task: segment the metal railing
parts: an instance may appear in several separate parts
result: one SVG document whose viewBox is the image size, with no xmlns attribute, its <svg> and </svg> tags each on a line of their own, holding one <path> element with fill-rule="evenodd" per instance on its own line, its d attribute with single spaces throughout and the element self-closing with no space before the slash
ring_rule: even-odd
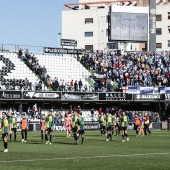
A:
<svg viewBox="0 0 170 170">
<path fill-rule="evenodd" d="M 10 44 L 0 44 L 0 52 L 18 52 L 20 48 L 24 51 L 27 49 L 28 49 L 30 53 L 37 54 L 43 54 L 43 46 L 38 46 L 24 45 Z"/>
</svg>

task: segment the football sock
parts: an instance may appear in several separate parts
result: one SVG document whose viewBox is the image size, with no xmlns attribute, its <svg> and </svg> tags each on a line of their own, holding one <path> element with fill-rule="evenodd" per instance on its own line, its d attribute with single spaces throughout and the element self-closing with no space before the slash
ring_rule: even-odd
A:
<svg viewBox="0 0 170 170">
<path fill-rule="evenodd" d="M 46 135 L 46 139 L 48 142 L 48 135 Z"/>
<path fill-rule="evenodd" d="M 10 134 L 10 140 L 12 140 L 12 134 Z"/>
<path fill-rule="evenodd" d="M 7 142 L 4 142 L 4 148 L 7 149 Z"/>
<path fill-rule="evenodd" d="M 41 132 L 41 139 L 43 142 L 43 134 Z"/>
<path fill-rule="evenodd" d="M 52 140 L 52 135 L 50 135 L 50 143 Z"/>
<path fill-rule="evenodd" d="M 25 140 L 27 140 L 27 131 L 25 131 Z"/>
<path fill-rule="evenodd" d="M 82 144 L 84 141 L 84 137 L 82 137 Z"/>
<path fill-rule="evenodd" d="M 24 134 L 22 129 L 21 136 L 22 134 L 22 139 L 24 139 Z"/>
<path fill-rule="evenodd" d="M 124 140 L 124 135 L 122 135 L 122 139 Z"/>
</svg>

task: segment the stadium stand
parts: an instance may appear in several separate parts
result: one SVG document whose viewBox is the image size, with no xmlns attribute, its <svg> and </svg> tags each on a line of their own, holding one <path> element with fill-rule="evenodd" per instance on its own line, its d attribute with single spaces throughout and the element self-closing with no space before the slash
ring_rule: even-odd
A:
<svg viewBox="0 0 170 170">
<path fill-rule="evenodd" d="M 2 69 L 0 73 L 0 78 L 2 89 L 16 89 L 37 90 L 43 90 L 70 91 L 79 91 L 79 87 L 75 90 L 74 84 L 77 80 L 77 85 L 81 79 L 83 85 L 82 90 L 85 86 L 87 91 L 96 91 L 95 87 L 101 92 L 107 91 L 108 92 L 114 91 L 118 92 L 122 92 L 123 86 L 133 86 L 144 87 L 151 86 L 156 87 L 165 86 L 170 87 L 170 78 L 169 74 L 170 70 L 169 56 L 169 52 L 141 53 L 130 53 L 111 51 L 107 52 L 103 51 L 96 51 L 84 53 L 78 58 L 73 55 L 64 55 L 60 56 L 48 55 L 36 55 L 29 54 L 28 49 L 23 55 L 21 51 L 19 51 L 18 55 L 15 53 L 0 53 L 0 61 L 1 59 L 0 65 Z M 95 77 L 100 75 L 102 74 L 105 76 L 96 82 Z M 62 86 L 62 88 L 55 88 L 55 82 L 58 81 L 59 87 Z M 91 84 L 86 80 L 91 78 Z M 70 86 L 70 83 L 73 79 L 73 86 Z M 40 88 L 36 88 L 40 85 Z M 117 85 L 115 88 L 115 84 Z"/>
<path fill-rule="evenodd" d="M 27 90 L 35 90 L 34 84 L 38 79 L 38 77 L 27 67 L 26 66 L 23 61 L 21 61 L 16 53 L 0 53 L 0 66 L 2 69 L 0 72 L 1 89 L 10 90 L 22 90 L 20 89 Z M 43 85 L 42 85 L 44 90 L 45 86 Z"/>
<path fill-rule="evenodd" d="M 58 80 L 59 84 L 62 83 L 64 83 L 65 88 L 66 92 L 69 88 L 71 80 L 79 82 L 81 78 L 81 80 L 84 88 L 85 84 L 88 88 L 89 87 L 89 83 L 86 80 L 86 78 L 89 78 L 91 74 L 80 64 L 74 56 L 68 55 L 59 56 L 45 55 L 36 55 L 34 56 L 38 59 L 39 63 L 41 66 L 46 68 L 47 70 L 47 74 L 50 76 L 51 82 Z M 48 86 L 48 81 L 47 84 Z"/>
</svg>

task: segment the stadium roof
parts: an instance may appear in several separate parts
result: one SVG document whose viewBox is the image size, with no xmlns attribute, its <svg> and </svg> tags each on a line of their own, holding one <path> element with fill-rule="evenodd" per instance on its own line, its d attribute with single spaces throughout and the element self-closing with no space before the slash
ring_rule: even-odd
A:
<svg viewBox="0 0 170 170">
<path fill-rule="evenodd" d="M 121 5 L 128 4 L 133 4 L 135 2 L 137 5 L 137 0 L 109 0 L 111 1 L 107 0 L 105 1 L 90 2 L 82 2 L 68 3 L 64 4 L 64 11 L 67 7 L 68 8 L 72 10 L 78 10 L 80 5 L 88 6 L 93 5 L 97 5 L 101 4 L 108 5 L 119 2 L 123 4 Z"/>
</svg>

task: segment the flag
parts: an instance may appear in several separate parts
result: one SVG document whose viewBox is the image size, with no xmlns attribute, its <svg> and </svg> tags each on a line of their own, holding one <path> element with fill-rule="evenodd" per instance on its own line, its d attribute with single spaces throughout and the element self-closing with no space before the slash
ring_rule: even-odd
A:
<svg viewBox="0 0 170 170">
<path fill-rule="evenodd" d="M 164 86 L 160 87 L 159 86 L 160 94 L 164 94 L 166 91 Z"/>
<path fill-rule="evenodd" d="M 140 94 L 146 94 L 153 93 L 153 87 L 140 87 Z"/>
<path fill-rule="evenodd" d="M 170 94 L 170 87 L 166 87 L 165 90 L 166 90 L 166 94 Z"/>
<path fill-rule="evenodd" d="M 154 94 L 157 93 L 155 94 L 159 93 L 159 91 L 158 87 L 153 87 L 153 92 Z"/>
<path fill-rule="evenodd" d="M 133 86 L 128 86 L 128 93 L 135 94 L 139 94 L 140 92 L 139 87 Z"/>
<path fill-rule="evenodd" d="M 128 87 L 123 87 L 123 93 L 128 93 Z"/>
</svg>

